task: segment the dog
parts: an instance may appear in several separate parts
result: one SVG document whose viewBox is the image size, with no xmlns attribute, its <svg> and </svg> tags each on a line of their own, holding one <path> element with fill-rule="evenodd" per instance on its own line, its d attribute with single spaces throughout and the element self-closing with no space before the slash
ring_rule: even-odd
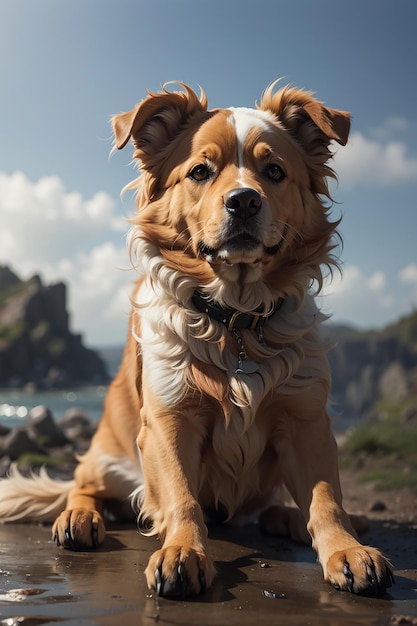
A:
<svg viewBox="0 0 417 626">
<path fill-rule="evenodd" d="M 145 573 L 149 588 L 163 597 L 181 597 L 203 593 L 212 584 L 216 570 L 208 550 L 207 520 L 257 520 L 270 532 L 302 537 L 307 529 L 327 581 L 338 589 L 366 595 L 382 595 L 393 582 L 392 566 L 376 548 L 362 546 L 342 503 L 336 446 L 326 408 L 331 383 L 325 345 L 319 333 L 323 318 L 313 298 L 322 288 L 325 272 L 338 265 L 335 253 L 339 220 L 332 221 L 328 178 L 337 178 L 330 166 L 332 141 L 345 146 L 350 128 L 350 114 L 324 106 L 311 93 L 289 86 L 278 89 L 276 82 L 267 88 L 256 108 L 208 109 L 206 95 L 180 83 L 147 95 L 133 110 L 112 117 L 116 151 L 132 141 L 141 176 L 126 187 L 137 190 L 137 209 L 129 235 L 130 254 L 142 272 L 133 292 L 128 338 L 119 372 L 108 390 L 101 421 L 86 454 L 81 457 L 72 481 L 56 483 L 45 473 L 25 479 L 15 468 L 0 485 L 0 520 L 53 520 L 52 535 L 57 544 L 76 551 L 100 546 L 105 536 L 103 514 L 107 501 L 117 501 L 120 514 L 128 502 L 137 508 L 141 531 L 159 537 L 163 546 L 150 557 Z M 281 485 L 288 490 L 301 513 L 278 504 Z"/>
</svg>

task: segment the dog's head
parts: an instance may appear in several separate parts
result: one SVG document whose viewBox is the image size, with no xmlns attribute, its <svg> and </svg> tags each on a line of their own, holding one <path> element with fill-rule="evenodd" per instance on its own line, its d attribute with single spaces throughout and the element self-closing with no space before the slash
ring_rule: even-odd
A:
<svg viewBox="0 0 417 626">
<path fill-rule="evenodd" d="M 138 184 L 138 211 L 134 222 L 141 236 L 153 243 L 170 266 L 194 276 L 204 287 L 217 278 L 224 284 L 239 284 L 241 289 L 262 281 L 276 296 L 305 290 L 314 279 L 321 285 L 321 266 L 332 263 L 333 237 L 337 223 L 329 221 L 329 207 L 322 201 L 330 198 L 326 178 L 334 175 L 327 163 L 331 155 L 329 145 L 332 140 L 344 145 L 347 141 L 351 119 L 347 113 L 324 107 L 310 93 L 287 87 L 275 93 L 273 85 L 265 92 L 257 109 L 237 108 L 208 110 L 204 92 L 199 96 L 187 86 L 181 85 L 182 91 L 167 91 L 149 95 L 131 111 L 114 116 L 112 120 L 116 147 L 121 150 L 132 137 L 142 175 Z"/>
</svg>

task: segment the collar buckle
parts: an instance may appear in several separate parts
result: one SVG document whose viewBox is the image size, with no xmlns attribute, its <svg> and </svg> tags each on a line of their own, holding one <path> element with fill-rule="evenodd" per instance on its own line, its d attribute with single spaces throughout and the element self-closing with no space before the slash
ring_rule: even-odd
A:
<svg viewBox="0 0 417 626">
<path fill-rule="evenodd" d="M 227 327 L 229 331 L 233 331 L 237 328 L 257 329 L 258 327 L 262 327 L 268 317 L 269 316 L 265 316 L 261 313 L 253 311 L 249 313 L 245 313 L 241 311 L 235 310 L 231 316 L 228 322 Z M 246 319 L 244 324 L 239 324 L 238 322 L 235 327 L 235 322 L 237 322 L 238 318 L 243 315 L 244 315 Z M 252 320 L 249 319 L 252 318 Z"/>
</svg>

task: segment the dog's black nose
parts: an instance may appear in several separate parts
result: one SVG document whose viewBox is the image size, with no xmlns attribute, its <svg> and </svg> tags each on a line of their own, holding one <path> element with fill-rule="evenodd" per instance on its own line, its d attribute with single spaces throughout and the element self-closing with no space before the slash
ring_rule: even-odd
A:
<svg viewBox="0 0 417 626">
<path fill-rule="evenodd" d="M 244 220 L 252 217 L 258 213 L 262 206 L 262 199 L 259 193 L 255 190 L 251 188 L 235 188 L 228 192 L 224 197 L 224 205 L 229 214 L 237 218 Z"/>
</svg>

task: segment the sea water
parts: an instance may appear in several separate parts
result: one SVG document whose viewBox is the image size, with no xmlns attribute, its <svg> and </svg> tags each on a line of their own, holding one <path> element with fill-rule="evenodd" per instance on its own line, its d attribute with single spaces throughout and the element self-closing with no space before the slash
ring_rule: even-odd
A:
<svg viewBox="0 0 417 626">
<path fill-rule="evenodd" d="M 18 425 L 23 425 L 27 422 L 30 410 L 37 406 L 44 406 L 50 409 L 56 422 L 60 421 L 67 410 L 73 408 L 80 409 L 94 423 L 98 422 L 102 413 L 104 400 L 107 390 L 106 386 L 101 385 L 78 388 L 38 390 L 29 386 L 25 389 L 0 389 L 0 424 L 11 428 Z M 119 367 L 122 355 L 122 347 L 99 348 L 98 352 L 105 362 L 110 379 L 114 377 Z"/>
<path fill-rule="evenodd" d="M 0 390 L 0 424 L 10 427 L 18 425 L 23 425 L 27 422 L 30 410 L 35 407 L 41 405 L 50 409 L 56 422 L 60 421 L 67 410 L 73 408 L 80 409 L 93 423 L 97 423 L 102 412 L 104 398 L 108 389 L 104 386 L 38 391 L 7 389 Z"/>
<path fill-rule="evenodd" d="M 108 388 L 104 386 L 88 387 L 34 392 L 18 390 L 0 390 L 0 424 L 11 428 L 18 425 L 24 425 L 28 420 L 30 410 L 35 407 L 41 405 L 50 409 L 56 422 L 60 421 L 67 410 L 73 408 L 80 409 L 94 424 L 98 423 L 102 412 L 104 400 Z M 332 416 L 333 430 L 337 433 L 343 433 L 349 428 L 357 424 L 360 418 L 356 417 L 348 417 L 343 415 Z"/>
<path fill-rule="evenodd" d="M 73 408 L 80 409 L 95 425 L 99 420 L 102 413 L 104 400 L 107 390 L 107 386 L 92 386 L 88 387 L 47 390 L 38 390 L 0 389 L 0 424 L 11 428 L 18 425 L 23 425 L 28 421 L 30 409 L 40 405 L 50 409 L 56 422 L 60 421 L 67 410 Z M 360 418 L 345 415 L 342 408 L 336 414 L 332 406 L 329 407 L 334 431 L 340 433 L 357 424 Z M 121 360 L 122 348 L 110 348 L 100 350 L 101 355 L 105 361 L 110 378 L 116 374 Z"/>
</svg>

